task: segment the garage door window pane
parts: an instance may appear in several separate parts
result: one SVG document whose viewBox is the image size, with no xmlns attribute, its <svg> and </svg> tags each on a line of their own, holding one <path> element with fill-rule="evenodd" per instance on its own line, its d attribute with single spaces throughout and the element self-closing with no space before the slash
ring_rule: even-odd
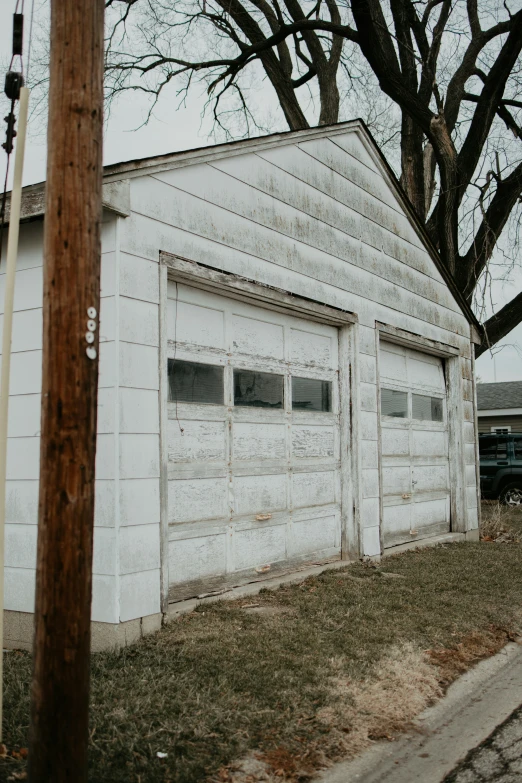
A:
<svg viewBox="0 0 522 783">
<path fill-rule="evenodd" d="M 412 417 L 417 420 L 441 422 L 443 421 L 443 402 L 441 398 L 438 398 L 424 395 L 412 394 Z"/>
<path fill-rule="evenodd" d="M 224 371 L 222 367 L 178 360 L 168 359 L 169 401 L 178 402 L 215 404 L 222 405 L 224 401 Z"/>
<path fill-rule="evenodd" d="M 274 374 L 243 370 L 234 370 L 234 406 L 258 407 L 279 409 L 283 407 L 283 376 Z"/>
<path fill-rule="evenodd" d="M 387 416 L 399 418 L 407 418 L 408 412 L 408 394 L 405 392 L 382 388 L 381 391 L 381 414 Z"/>
<path fill-rule="evenodd" d="M 292 408 L 295 410 L 305 410 L 327 412 L 331 412 L 331 382 L 322 380 L 292 377 Z"/>
</svg>

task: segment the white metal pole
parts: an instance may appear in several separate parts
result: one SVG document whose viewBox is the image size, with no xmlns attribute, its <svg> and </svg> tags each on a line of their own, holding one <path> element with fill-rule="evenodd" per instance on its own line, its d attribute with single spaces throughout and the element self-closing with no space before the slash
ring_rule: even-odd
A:
<svg viewBox="0 0 522 783">
<path fill-rule="evenodd" d="M 16 264 L 18 249 L 22 180 L 29 98 L 29 89 L 22 87 L 20 93 L 19 112 L 15 154 L 15 162 L 11 197 L 6 264 L 1 372 L 0 379 L 0 642 L 2 647 L 0 657 L 0 741 L 2 737 L 3 699 L 3 628 L 4 606 L 4 558 L 6 487 L 6 478 L 8 411 L 12 328 Z"/>
</svg>

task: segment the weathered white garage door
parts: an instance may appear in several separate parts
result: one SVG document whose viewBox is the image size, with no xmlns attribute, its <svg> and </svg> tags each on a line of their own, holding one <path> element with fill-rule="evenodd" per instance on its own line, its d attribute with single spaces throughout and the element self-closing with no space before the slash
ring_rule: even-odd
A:
<svg viewBox="0 0 522 783">
<path fill-rule="evenodd" d="M 338 377 L 338 329 L 169 282 L 168 299 L 168 346 L 169 368 L 168 437 L 169 578 L 171 600 L 268 575 L 295 562 L 328 558 L 340 554 L 340 465 Z"/>
<path fill-rule="evenodd" d="M 379 359 L 380 381 L 383 508 L 382 528 L 384 548 L 446 532 L 450 530 L 450 508 L 448 438 L 445 380 L 442 359 L 386 342 L 381 342 Z"/>
</svg>

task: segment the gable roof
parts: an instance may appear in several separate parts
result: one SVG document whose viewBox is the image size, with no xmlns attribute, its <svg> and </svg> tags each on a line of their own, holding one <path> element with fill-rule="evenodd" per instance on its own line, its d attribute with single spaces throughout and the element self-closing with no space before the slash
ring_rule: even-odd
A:
<svg viewBox="0 0 522 783">
<path fill-rule="evenodd" d="M 488 410 L 518 408 L 522 408 L 522 381 L 516 381 L 514 382 L 483 383 L 477 384 L 477 406 L 478 410 Z"/>
<path fill-rule="evenodd" d="M 407 195 L 365 123 L 361 118 L 348 121 L 299 130 L 291 130 L 257 137 L 131 160 L 105 166 L 103 178 L 104 184 L 103 206 L 121 216 L 127 215 L 125 200 L 116 183 L 122 180 L 148 175 L 162 170 L 194 165 L 225 157 L 259 151 L 296 141 L 300 142 L 343 134 L 349 131 L 356 132 L 390 188 L 413 225 L 441 276 L 464 314 L 477 333 L 473 336 L 474 342 L 481 342 L 483 330 L 467 301 L 457 287 L 454 279 L 441 261 L 438 253 L 425 228 L 419 219 Z M 45 182 L 23 188 L 22 209 L 22 220 L 31 220 L 43 215 Z M 10 204 L 5 206 L 7 219 Z"/>
</svg>

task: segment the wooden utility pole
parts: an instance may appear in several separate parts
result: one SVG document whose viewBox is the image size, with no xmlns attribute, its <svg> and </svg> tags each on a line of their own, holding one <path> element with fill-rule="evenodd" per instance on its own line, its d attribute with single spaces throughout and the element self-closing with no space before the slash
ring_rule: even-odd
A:
<svg viewBox="0 0 522 783">
<path fill-rule="evenodd" d="M 97 407 L 102 167 L 103 47 L 104 0 L 51 0 L 50 81 L 44 239 L 43 360 L 39 517 L 35 622 L 35 641 L 29 757 L 29 780 L 33 783 L 86 783 L 87 766 L 92 554 Z"/>
</svg>

